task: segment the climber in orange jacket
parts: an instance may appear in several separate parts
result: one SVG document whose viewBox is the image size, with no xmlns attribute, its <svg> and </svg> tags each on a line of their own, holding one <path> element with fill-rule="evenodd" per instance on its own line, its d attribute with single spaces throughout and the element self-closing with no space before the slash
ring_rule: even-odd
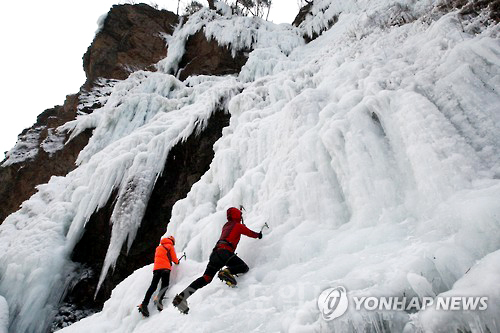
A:
<svg viewBox="0 0 500 333">
<path fill-rule="evenodd" d="M 203 275 L 194 281 L 182 292 L 174 297 L 173 304 L 183 313 L 187 313 L 189 309 L 187 305 L 186 299 L 193 294 L 196 290 L 205 286 L 211 282 L 218 270 L 218 276 L 221 280 L 226 282 L 230 286 L 236 286 L 237 283 L 234 275 L 248 272 L 249 268 L 243 260 L 234 253 L 238 244 L 242 234 L 252 238 L 262 238 L 262 232 L 257 233 L 247 228 L 242 222 L 242 214 L 239 209 L 232 207 L 227 210 L 227 221 L 223 227 L 220 237 L 210 256 L 208 264 Z M 226 265 L 227 269 L 221 269 Z"/>
<path fill-rule="evenodd" d="M 156 304 L 159 311 L 163 310 L 163 298 L 169 285 L 170 274 L 172 263 L 179 264 L 179 261 L 176 254 L 174 246 L 175 244 L 175 240 L 174 236 L 170 236 L 161 239 L 160 244 L 156 249 L 155 253 L 153 273 L 153 278 L 151 284 L 146 293 L 143 301 L 141 305 L 139 305 L 139 310 L 143 315 L 147 317 L 149 316 L 148 305 L 150 299 L 161 279 L 161 287 L 158 295 Z"/>
</svg>

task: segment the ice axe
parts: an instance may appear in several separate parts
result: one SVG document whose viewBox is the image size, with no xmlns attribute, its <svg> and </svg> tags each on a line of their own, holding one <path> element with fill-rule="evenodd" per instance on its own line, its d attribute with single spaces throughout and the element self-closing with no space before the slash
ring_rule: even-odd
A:
<svg viewBox="0 0 500 333">
<path fill-rule="evenodd" d="M 180 264 L 181 259 L 184 258 L 185 258 L 186 261 L 187 259 L 185 252 L 184 252 L 182 256 L 181 256 L 178 261 Z"/>
<path fill-rule="evenodd" d="M 240 205 L 240 211 L 242 212 L 247 210 L 242 206 L 244 205 Z M 242 215 L 241 217 L 241 222 L 244 226 L 245 225 L 244 220 Z"/>
<path fill-rule="evenodd" d="M 260 232 L 262 233 L 262 232 L 264 228 L 268 228 L 269 230 L 269 227 L 267 223 L 267 221 L 261 228 Z"/>
</svg>

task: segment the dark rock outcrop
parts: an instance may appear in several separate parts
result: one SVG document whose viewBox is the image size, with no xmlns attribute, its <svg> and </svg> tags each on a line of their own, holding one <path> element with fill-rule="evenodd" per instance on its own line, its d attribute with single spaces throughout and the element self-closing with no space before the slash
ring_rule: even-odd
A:
<svg viewBox="0 0 500 333">
<path fill-rule="evenodd" d="M 313 2 L 311 1 L 304 6 L 300 8 L 299 12 L 292 23 L 293 26 L 299 27 L 302 22 L 305 21 L 306 18 L 309 13 L 310 15 L 310 12 L 312 8 Z"/>
<path fill-rule="evenodd" d="M 158 10 L 146 4 L 127 5 L 114 5 L 106 17 L 99 32 L 95 36 L 94 40 L 83 57 L 83 65 L 87 79 L 83 89 L 90 89 L 97 78 L 118 79 L 125 79 L 132 71 L 143 70 L 155 71 L 154 65 L 166 56 L 167 52 L 166 42 L 163 35 L 171 35 L 179 21 L 178 15 L 166 10 Z"/>
<path fill-rule="evenodd" d="M 308 16 L 313 16 L 312 11 L 314 0 L 306 1 L 308 3 L 300 9 L 299 12 L 292 23 L 292 25 L 298 27 L 306 20 Z M 303 37 L 307 44 L 308 43 L 317 38 L 325 31 L 329 30 L 338 20 L 338 16 L 334 16 L 330 19 L 329 19 L 325 26 L 321 28 L 314 31 L 310 37 L 307 33 Z M 325 12 L 326 8 L 321 9 L 321 11 Z"/>
<path fill-rule="evenodd" d="M 500 0 L 448 0 L 444 1 L 436 6 L 441 10 L 446 11 L 446 12 L 458 9 L 461 16 L 470 16 L 474 17 L 480 15 L 482 11 L 488 13 L 484 16 L 488 17 L 496 23 L 500 22 Z"/>
<path fill-rule="evenodd" d="M 246 62 L 248 58 L 243 51 L 238 52 L 233 59 L 230 48 L 219 46 L 215 40 L 207 40 L 203 32 L 199 31 L 195 34 L 190 36 L 186 44 L 186 49 L 183 57 L 179 64 L 179 79 L 184 80 L 191 75 L 223 75 L 239 73 Z"/>
</svg>

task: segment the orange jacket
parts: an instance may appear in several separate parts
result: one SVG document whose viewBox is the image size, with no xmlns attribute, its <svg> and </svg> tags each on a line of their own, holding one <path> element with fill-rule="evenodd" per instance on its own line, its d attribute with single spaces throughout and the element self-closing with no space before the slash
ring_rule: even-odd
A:
<svg viewBox="0 0 500 333">
<path fill-rule="evenodd" d="M 172 240 L 168 238 L 162 238 L 159 246 L 156 248 L 154 262 L 154 270 L 164 269 L 171 270 L 172 262 L 179 265 L 179 262 L 175 250 Z"/>
</svg>

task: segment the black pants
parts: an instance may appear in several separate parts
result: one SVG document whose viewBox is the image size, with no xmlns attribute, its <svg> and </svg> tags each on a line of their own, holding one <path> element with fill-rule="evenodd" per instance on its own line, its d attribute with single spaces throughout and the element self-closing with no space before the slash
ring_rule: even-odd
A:
<svg viewBox="0 0 500 333">
<path fill-rule="evenodd" d="M 191 283 L 182 293 L 184 299 L 188 298 L 191 295 L 197 290 L 209 284 L 215 275 L 222 267 L 227 266 L 231 274 L 240 274 L 248 272 L 249 268 L 243 260 L 239 258 L 236 254 L 228 250 L 222 249 L 214 249 L 211 254 L 205 271 L 202 277 L 200 277 Z"/>
<path fill-rule="evenodd" d="M 146 293 L 145 297 L 142 303 L 146 307 L 152 295 L 156 289 L 158 284 L 161 279 L 161 288 L 158 295 L 158 300 L 162 300 L 169 286 L 170 270 L 164 269 L 159 270 L 153 270 L 153 278 L 150 286 Z"/>
</svg>

